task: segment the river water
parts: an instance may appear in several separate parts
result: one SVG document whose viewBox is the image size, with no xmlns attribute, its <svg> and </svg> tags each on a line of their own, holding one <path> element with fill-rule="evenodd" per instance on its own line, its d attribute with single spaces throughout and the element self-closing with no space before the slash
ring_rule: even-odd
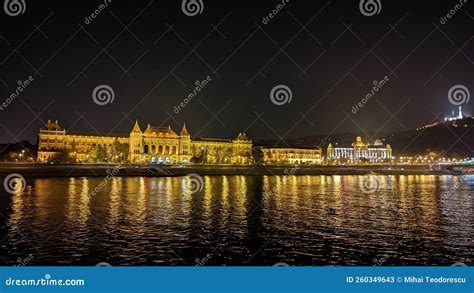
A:
<svg viewBox="0 0 474 293">
<path fill-rule="evenodd" d="M 120 178 L 66 178 L 28 179 L 26 192 L 11 195 L 2 189 L 0 193 L 1 247 L 0 254 L 2 265 L 183 265 L 313 265 L 435 265 L 472 264 L 474 257 L 474 176 L 374 176 L 377 184 L 367 191 L 364 176 L 203 176 L 201 182 L 185 177 L 151 178 L 140 177 Z"/>
</svg>

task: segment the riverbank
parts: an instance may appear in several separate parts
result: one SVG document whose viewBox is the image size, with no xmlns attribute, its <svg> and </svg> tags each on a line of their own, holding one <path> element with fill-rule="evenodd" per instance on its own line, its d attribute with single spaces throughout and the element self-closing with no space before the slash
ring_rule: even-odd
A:
<svg viewBox="0 0 474 293">
<path fill-rule="evenodd" d="M 381 175 L 463 175 L 461 171 L 448 168 L 440 168 L 432 169 L 428 166 L 381 166 L 377 165 L 373 166 L 232 166 L 219 166 L 201 165 L 179 166 L 162 166 L 112 165 L 51 165 L 29 164 L 0 164 L 0 176 L 6 176 L 12 173 L 18 173 L 25 177 L 35 177 L 39 178 L 56 177 L 104 177 L 108 175 L 123 177 L 129 177 L 140 176 L 153 177 L 184 176 L 191 173 L 196 173 L 202 176 L 209 175 L 364 175 L 368 174 Z"/>
</svg>

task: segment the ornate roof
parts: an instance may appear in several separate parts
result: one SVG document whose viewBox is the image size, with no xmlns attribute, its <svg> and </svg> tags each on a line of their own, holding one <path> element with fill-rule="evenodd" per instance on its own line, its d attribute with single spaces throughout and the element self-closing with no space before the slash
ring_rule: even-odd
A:
<svg viewBox="0 0 474 293">
<path fill-rule="evenodd" d="M 179 136 L 169 127 L 171 126 L 166 127 L 150 126 L 152 125 L 148 124 L 147 128 L 143 133 L 145 137 L 157 137 L 172 138 L 176 138 Z"/>
<path fill-rule="evenodd" d="M 192 141 L 195 142 L 217 142 L 226 143 L 230 143 L 233 141 L 229 139 L 215 138 L 196 138 Z"/>
<path fill-rule="evenodd" d="M 236 137 L 235 141 L 242 141 L 249 142 L 251 141 L 247 136 L 245 133 L 238 133 L 240 134 Z"/>
<path fill-rule="evenodd" d="M 180 132 L 180 136 L 188 136 L 190 135 L 187 129 L 186 128 L 185 124 L 184 122 L 183 127 Z"/>
<path fill-rule="evenodd" d="M 105 137 L 125 138 L 129 138 L 129 136 L 128 134 L 110 133 L 103 133 L 89 132 L 71 131 L 67 131 L 66 133 L 67 135 L 76 136 L 81 136 L 98 138 Z"/>
<path fill-rule="evenodd" d="M 137 120 L 136 120 L 133 128 L 131 132 L 134 133 L 142 133 L 142 132 L 139 125 Z"/>
<path fill-rule="evenodd" d="M 44 128 L 42 129 L 47 130 L 51 130 L 62 131 L 63 129 L 59 123 L 58 124 L 58 120 L 53 121 L 49 120 L 48 121 Z"/>
</svg>

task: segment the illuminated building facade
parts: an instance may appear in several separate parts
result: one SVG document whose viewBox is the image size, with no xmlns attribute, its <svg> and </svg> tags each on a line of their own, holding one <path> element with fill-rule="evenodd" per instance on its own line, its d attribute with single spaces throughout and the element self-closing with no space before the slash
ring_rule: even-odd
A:
<svg viewBox="0 0 474 293">
<path fill-rule="evenodd" d="M 263 157 L 263 163 L 273 165 L 296 165 L 305 164 L 310 165 L 321 164 L 322 158 L 322 150 L 319 148 L 289 148 L 266 147 L 262 147 L 261 149 Z"/>
<path fill-rule="evenodd" d="M 355 142 L 353 143 L 351 147 L 335 147 L 331 144 L 328 145 L 327 152 L 327 159 L 328 163 L 378 163 L 389 162 L 392 158 L 392 147 L 388 144 L 384 147 L 380 140 L 376 140 L 373 145 L 364 143 L 361 137 L 357 137 Z"/>
<path fill-rule="evenodd" d="M 38 152 L 38 161 L 43 163 L 55 161 L 59 157 L 65 157 L 76 163 L 117 162 L 128 162 L 136 164 L 176 164 L 193 162 L 207 164 L 249 164 L 253 162 L 252 155 L 252 142 L 244 133 L 240 133 L 234 140 L 226 139 L 192 139 L 185 125 L 178 134 L 169 127 L 160 127 L 148 125 L 146 129 L 142 131 L 137 121 L 129 134 L 105 134 L 83 133 L 67 131 L 56 121 L 48 121 L 47 125 L 39 131 Z"/>
</svg>

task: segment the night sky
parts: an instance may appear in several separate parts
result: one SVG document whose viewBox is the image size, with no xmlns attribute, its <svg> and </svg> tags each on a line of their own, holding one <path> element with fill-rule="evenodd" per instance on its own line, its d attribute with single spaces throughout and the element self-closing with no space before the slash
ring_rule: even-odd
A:
<svg viewBox="0 0 474 293">
<path fill-rule="evenodd" d="M 143 129 L 147 124 L 170 126 L 178 132 L 185 121 L 191 136 L 233 138 L 243 130 L 253 139 L 280 139 L 318 134 L 371 131 L 388 132 L 412 129 L 449 114 L 454 107 L 448 100 L 448 90 L 459 83 L 474 92 L 474 40 L 474 7 L 469 1 L 444 24 L 439 21 L 460 1 L 394 1 L 382 0 L 379 14 L 364 17 L 359 7 L 359 1 L 290 1 L 271 19 L 263 21 L 281 1 L 203 1 L 202 13 L 195 16 L 185 16 L 181 1 L 112 1 L 95 19 L 86 20 L 104 1 L 39 1 L 25 0 L 26 10 L 18 16 L 9 16 L 0 9 L 0 104 L 16 91 L 18 80 L 34 79 L 32 83 L 0 113 L 0 142 L 23 140 L 35 142 L 38 131 L 48 119 L 58 120 L 68 130 L 98 132 L 128 133 L 137 117 Z M 270 92 L 276 85 L 285 85 L 292 90 L 292 102 L 276 106 L 270 99 Z M 102 106 L 95 103 L 91 95 L 98 85 L 109 85 L 115 93 L 113 102 Z M 381 81 L 386 75 L 389 80 L 365 106 L 354 115 L 351 109 L 372 89 L 374 80 Z M 208 76 L 211 81 L 177 115 L 174 109 L 194 90 L 196 80 L 205 80 Z M 473 101 L 465 106 L 466 113 L 471 114 Z"/>
</svg>

